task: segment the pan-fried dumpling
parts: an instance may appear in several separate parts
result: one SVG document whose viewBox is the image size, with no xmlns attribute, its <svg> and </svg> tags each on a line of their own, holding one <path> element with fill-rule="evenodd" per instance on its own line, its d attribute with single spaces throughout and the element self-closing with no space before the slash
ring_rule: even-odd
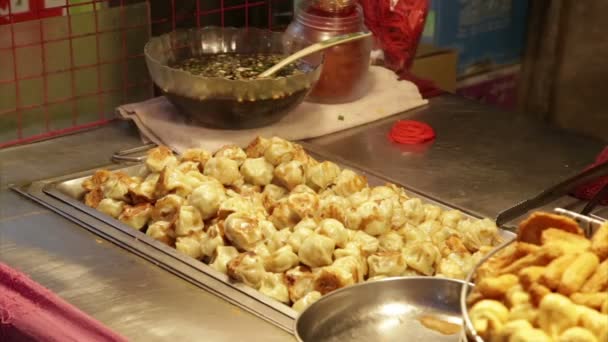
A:
<svg viewBox="0 0 608 342">
<path fill-rule="evenodd" d="M 300 216 L 294 211 L 285 198 L 285 199 L 280 200 L 274 208 L 271 215 L 270 214 L 269 220 L 274 224 L 277 229 L 290 228 L 296 225 L 300 221 Z"/>
<path fill-rule="evenodd" d="M 366 177 L 357 174 L 351 170 L 345 169 L 337 176 L 335 180 L 335 184 L 332 189 L 340 196 L 347 197 L 367 187 L 368 185 Z"/>
<path fill-rule="evenodd" d="M 434 229 L 430 234 L 431 241 L 439 248 L 443 248 L 445 243 L 450 237 L 454 236 L 460 238 L 461 236 L 461 232 L 455 228 L 451 228 L 447 226 L 443 226 L 439 226 L 434 228 Z"/>
<path fill-rule="evenodd" d="M 190 161 L 183 161 L 177 165 L 176 168 L 179 171 L 184 174 L 191 172 L 195 172 L 199 173 L 200 167 L 198 162 Z"/>
<path fill-rule="evenodd" d="M 180 157 L 182 162 L 189 161 L 198 163 L 199 171 L 202 172 L 206 163 L 211 157 L 211 153 L 201 148 L 193 148 L 185 151 Z"/>
<path fill-rule="evenodd" d="M 156 185 L 155 193 L 155 197 L 159 198 L 170 193 L 175 192 L 179 190 L 189 193 L 192 189 L 188 189 L 188 184 L 183 183 L 183 175 L 175 166 L 169 165 L 163 169 L 160 173 L 158 181 Z"/>
<path fill-rule="evenodd" d="M 147 231 L 146 229 L 146 234 L 154 239 L 163 243 L 169 246 L 175 246 L 175 234 L 174 227 L 172 222 L 162 221 L 156 221 L 148 226 Z"/>
<path fill-rule="evenodd" d="M 96 209 L 103 213 L 104 213 L 114 218 L 118 218 L 118 217 L 123 211 L 125 206 L 125 202 L 119 200 L 115 200 L 110 198 L 104 198 L 98 204 Z"/>
<path fill-rule="evenodd" d="M 269 239 L 266 240 L 266 243 L 270 251 L 272 252 L 276 251 L 284 246 L 288 244 L 288 241 L 292 233 L 290 229 L 289 228 L 285 228 L 281 230 L 272 235 Z"/>
<path fill-rule="evenodd" d="M 462 230 L 462 239 L 464 244 L 468 250 L 474 252 L 478 250 L 483 246 L 492 246 L 498 239 L 498 229 L 495 224 L 495 223 L 488 219 L 484 219 L 482 220 L 476 220 L 466 227 L 466 229 Z"/>
<path fill-rule="evenodd" d="M 257 158 L 253 159 L 246 159 L 241 166 L 240 170 L 245 182 L 256 185 L 264 186 L 268 184 L 272 181 L 273 177 L 274 167 L 263 158 Z"/>
<path fill-rule="evenodd" d="M 317 291 L 313 291 L 308 293 L 293 304 L 292 307 L 296 312 L 302 312 L 311 305 L 322 297 L 321 293 Z"/>
<path fill-rule="evenodd" d="M 329 161 L 325 161 L 309 167 L 306 172 L 306 184 L 313 189 L 318 191 L 326 188 L 333 183 L 340 173 L 340 169 L 338 165 Z"/>
<path fill-rule="evenodd" d="M 425 204 L 423 205 L 425 216 L 424 221 L 435 221 L 439 220 L 440 216 L 441 216 L 442 212 L 441 208 L 435 205 L 431 204 Z"/>
<path fill-rule="evenodd" d="M 287 191 L 285 188 L 272 184 L 267 184 L 262 192 L 262 199 L 264 207 L 268 212 L 272 212 L 276 205 L 277 205 L 278 201 L 287 196 Z"/>
<path fill-rule="evenodd" d="M 344 269 L 351 273 L 353 277 L 355 283 L 362 282 L 367 274 L 368 270 L 368 265 L 364 258 L 357 256 L 352 255 L 350 256 L 345 256 L 335 260 L 332 266 L 339 267 Z"/>
<path fill-rule="evenodd" d="M 300 221 L 294 228 L 293 233 L 289 235 L 287 242 L 292 248 L 295 253 L 298 253 L 300 248 L 303 243 L 305 239 L 314 233 L 313 229 L 317 228 L 316 227 L 316 222 L 312 219 L 307 219 Z M 308 221 L 309 222 L 315 223 L 311 226 L 307 225 Z M 302 222 L 307 222 L 303 225 Z"/>
<path fill-rule="evenodd" d="M 152 172 L 161 172 L 166 166 L 170 165 L 172 166 L 177 165 L 177 159 L 174 155 L 172 151 L 168 148 L 164 146 L 159 146 L 148 151 L 146 161 L 146 165 L 148 169 Z"/>
<path fill-rule="evenodd" d="M 287 198 L 287 203 L 292 211 L 298 216 L 298 221 L 303 218 L 308 217 L 314 217 L 318 213 L 319 207 L 319 199 L 317 193 L 311 193 L 303 192 L 301 193 L 291 193 Z"/>
<path fill-rule="evenodd" d="M 135 229 L 139 230 L 143 228 L 149 221 L 151 216 L 152 206 L 147 203 L 143 204 L 139 204 L 134 206 L 125 205 L 123 210 L 118 219 L 122 222 L 130 226 Z"/>
<path fill-rule="evenodd" d="M 305 183 L 306 182 L 304 165 L 301 162 L 294 160 L 288 162 L 279 164 L 274 170 L 274 182 L 279 185 L 284 187 L 290 190 L 294 188 L 298 185 Z"/>
<path fill-rule="evenodd" d="M 270 256 L 272 254 L 271 253 L 266 244 L 262 242 L 257 243 L 255 246 L 252 250 L 252 252 L 256 253 L 256 254 L 264 259 Z"/>
<path fill-rule="evenodd" d="M 378 275 L 395 276 L 399 276 L 407 267 L 406 261 L 404 259 L 401 252 L 378 252 L 369 256 L 367 259 L 369 274 L 370 278 Z"/>
<path fill-rule="evenodd" d="M 355 282 L 355 278 L 348 268 L 341 267 L 333 265 L 323 267 L 315 272 L 315 276 L 314 289 L 324 295 L 337 289 L 354 284 Z"/>
<path fill-rule="evenodd" d="M 330 238 L 334 241 L 336 246 L 340 247 L 344 247 L 348 241 L 348 237 L 347 230 L 342 223 L 334 219 L 325 219 L 320 222 L 318 227 L 316 233 L 326 236 Z"/>
<path fill-rule="evenodd" d="M 321 197 L 319 205 L 320 206 L 318 216 L 321 218 L 330 219 L 334 219 L 341 222 L 343 224 L 347 222 L 347 216 L 348 210 L 350 206 L 350 202 L 346 198 L 339 196 L 333 195 L 329 195 L 324 197 Z"/>
<path fill-rule="evenodd" d="M 189 256 L 196 259 L 200 259 L 202 256 L 200 241 L 198 235 L 194 235 L 188 236 L 177 237 L 175 244 L 175 248 L 181 253 Z"/>
<path fill-rule="evenodd" d="M 427 242 L 422 243 L 408 244 L 403 250 L 403 255 L 408 266 L 413 269 L 427 276 L 432 276 L 435 272 L 435 268 L 441 257 L 440 253 L 433 243 Z"/>
<path fill-rule="evenodd" d="M 234 160 L 223 157 L 215 157 L 208 160 L 205 166 L 204 175 L 215 178 L 224 185 L 232 185 L 237 183 L 242 177 L 242 176 L 239 170 L 239 164 Z"/>
<path fill-rule="evenodd" d="M 244 150 L 239 147 L 235 145 L 226 145 L 215 152 L 214 157 L 217 158 L 221 158 L 221 157 L 230 159 L 235 161 L 240 166 L 246 160 L 247 156 Z"/>
<path fill-rule="evenodd" d="M 288 289 L 286 283 L 285 283 L 283 274 L 279 273 L 273 273 L 267 272 L 264 276 L 260 286 L 259 291 L 265 295 L 278 301 L 284 303 L 289 303 L 289 298 Z"/>
<path fill-rule="evenodd" d="M 288 287 L 289 297 L 292 302 L 296 302 L 307 294 L 314 290 L 314 283 L 315 277 L 309 268 L 305 266 L 297 266 L 285 272 L 285 279 Z"/>
<path fill-rule="evenodd" d="M 382 186 L 378 186 L 371 188 L 370 197 L 371 200 L 378 201 L 389 199 L 398 198 L 399 194 L 396 192 L 396 188 L 388 185 L 384 185 Z"/>
<path fill-rule="evenodd" d="M 474 266 L 471 261 L 472 261 L 470 253 L 462 253 L 452 252 L 445 257 L 440 260 L 437 266 L 437 271 L 436 275 L 438 276 L 457 279 L 462 279 L 466 278 L 467 274 Z"/>
<path fill-rule="evenodd" d="M 249 213 L 245 212 L 235 212 L 227 217 L 224 223 L 224 232 L 226 237 L 235 247 L 241 251 L 249 251 L 253 249 L 257 243 L 263 241 L 263 235 L 261 230 L 258 225 L 258 219 Z"/>
<path fill-rule="evenodd" d="M 394 231 L 389 232 L 384 234 L 378 237 L 379 245 L 379 252 L 401 252 L 402 248 L 404 247 L 404 243 L 402 237 L 398 233 Z"/>
<path fill-rule="evenodd" d="M 429 241 L 429 236 L 426 232 L 419 228 L 410 224 L 406 224 L 406 226 L 397 232 L 404 238 L 406 245 L 417 244 L 425 241 Z"/>
<path fill-rule="evenodd" d="M 209 265 L 216 270 L 224 274 L 227 274 L 227 265 L 231 260 L 239 255 L 238 251 L 235 247 L 231 246 L 218 246 L 215 251 L 212 261 Z"/>
<path fill-rule="evenodd" d="M 129 200 L 128 196 L 129 190 L 137 187 L 138 183 L 133 179 L 127 175 L 119 172 L 115 172 L 110 175 L 105 182 L 102 183 L 100 187 L 104 197 L 116 200 L 123 201 L 127 201 Z"/>
<path fill-rule="evenodd" d="M 258 224 L 259 227 L 265 240 L 267 240 L 271 238 L 274 234 L 278 232 L 278 231 L 270 221 L 264 220 L 260 220 Z"/>
<path fill-rule="evenodd" d="M 347 243 L 346 244 L 344 248 L 339 248 L 335 249 L 333 254 L 334 256 L 334 260 L 348 256 L 364 257 L 362 256 L 364 255 L 361 250 L 360 246 L 357 242 L 351 241 Z"/>
<path fill-rule="evenodd" d="M 227 218 L 230 214 L 242 212 L 243 213 L 248 213 L 254 215 L 259 219 L 264 219 L 266 215 L 265 209 L 261 205 L 256 203 L 254 199 L 241 196 L 235 193 L 234 193 L 226 199 L 221 202 L 218 209 L 217 214 L 219 218 Z"/>
<path fill-rule="evenodd" d="M 246 148 L 245 151 L 248 158 L 256 158 L 263 157 L 266 150 L 270 144 L 270 140 L 262 137 L 257 137 L 253 140 L 252 140 Z"/>
<path fill-rule="evenodd" d="M 175 229 L 177 236 L 185 236 L 189 235 L 194 232 L 202 231 L 204 224 L 200 212 L 195 207 L 187 205 L 182 205 L 179 209 L 175 225 Z"/>
<path fill-rule="evenodd" d="M 402 207 L 404 211 L 407 218 L 408 223 L 415 225 L 418 225 L 424 221 L 425 217 L 425 212 L 424 207 L 420 199 L 416 198 L 411 198 L 403 202 Z"/>
<path fill-rule="evenodd" d="M 427 236 L 431 236 L 433 232 L 437 231 L 441 229 L 441 224 L 437 221 L 432 221 L 428 220 L 430 221 L 426 221 L 419 225 L 418 226 L 417 228 L 423 231 Z"/>
<path fill-rule="evenodd" d="M 349 196 L 348 195 L 348 199 L 351 204 L 352 207 L 356 208 L 363 204 L 364 203 L 370 200 L 371 194 L 371 189 L 369 188 L 365 188 L 353 194 Z"/>
<path fill-rule="evenodd" d="M 103 183 L 107 181 L 110 176 L 111 178 L 112 172 L 104 169 L 96 170 L 93 175 L 85 180 L 81 187 L 87 191 L 92 191 L 99 188 Z"/>
<path fill-rule="evenodd" d="M 388 232 L 391 228 L 390 219 L 392 215 L 392 204 L 387 200 L 378 203 L 373 201 L 369 201 L 364 203 L 356 209 L 356 214 L 361 220 L 358 228 L 368 234 L 374 236 L 378 236 Z M 356 227 L 349 227 L 352 229 Z"/>
<path fill-rule="evenodd" d="M 292 250 L 291 246 L 287 245 L 272 252 L 269 256 L 265 258 L 264 263 L 265 269 L 270 272 L 281 273 L 286 271 L 298 265 L 299 263 L 299 259 L 297 255 Z"/>
<path fill-rule="evenodd" d="M 359 245 L 361 250 L 365 255 L 369 255 L 376 252 L 379 247 L 379 243 L 378 239 L 365 233 L 361 231 L 357 231 L 351 241 Z"/>
<path fill-rule="evenodd" d="M 298 255 L 302 263 L 311 267 L 320 267 L 332 264 L 332 255 L 335 247 L 335 243 L 331 238 L 315 233 L 307 237 L 299 248 Z"/>
<path fill-rule="evenodd" d="M 204 234 L 201 234 L 201 251 L 204 256 L 209 257 L 213 257 L 215 252 L 218 247 L 225 245 L 223 228 L 217 224 L 213 224 L 208 228 Z"/>
<path fill-rule="evenodd" d="M 247 285 L 256 289 L 259 289 L 262 281 L 266 272 L 263 265 L 263 261 L 261 257 L 252 252 L 246 252 L 240 254 L 231 260 L 227 265 L 227 272 L 230 277 Z"/>
<path fill-rule="evenodd" d="M 174 221 L 178 213 L 180 208 L 184 203 L 184 199 L 176 194 L 168 194 L 162 198 L 157 201 L 154 205 L 151 215 L 153 221 L 166 221 L 170 222 Z"/>
<path fill-rule="evenodd" d="M 452 228 L 456 228 L 458 224 L 458 222 L 464 218 L 461 212 L 457 210 L 449 210 L 442 212 L 442 213 L 439 218 L 439 220 L 442 225 L 446 227 Z"/>
<path fill-rule="evenodd" d="M 160 175 L 159 173 L 151 173 L 145 177 L 145 178 L 141 183 L 134 187 L 129 187 L 129 196 L 134 204 L 144 203 L 151 202 L 156 198 L 155 193 Z"/>
<path fill-rule="evenodd" d="M 283 163 L 291 161 L 294 158 L 295 150 L 292 143 L 283 139 L 276 137 L 270 139 L 270 145 L 265 149 L 264 154 L 265 159 L 274 166 L 277 166 Z"/>
<path fill-rule="evenodd" d="M 314 195 L 318 195 L 317 192 L 308 186 L 304 184 L 299 184 L 301 185 L 298 185 L 291 190 L 290 194 L 296 194 L 305 193 Z"/>
</svg>

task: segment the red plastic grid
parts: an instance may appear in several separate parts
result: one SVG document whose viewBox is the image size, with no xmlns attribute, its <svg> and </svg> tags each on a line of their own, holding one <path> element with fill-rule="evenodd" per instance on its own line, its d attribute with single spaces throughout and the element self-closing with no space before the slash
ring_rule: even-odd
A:
<svg viewBox="0 0 608 342">
<path fill-rule="evenodd" d="M 152 85 L 150 79 L 138 80 L 130 80 L 122 76 L 122 86 L 103 90 L 102 79 L 102 65 L 122 63 L 124 75 L 128 75 L 129 61 L 141 59 L 143 53 L 129 53 L 127 35 L 129 31 L 147 26 L 153 36 L 180 27 L 198 27 L 210 25 L 233 26 L 265 26 L 272 29 L 277 27 L 273 21 L 273 11 L 277 3 L 293 2 L 293 0 L 110 0 L 78 1 L 68 0 L 50 10 L 44 8 L 45 0 L 19 0 L 30 2 L 30 13 L 13 15 L 12 6 L 18 0 L 0 0 L 0 14 L 8 9 L 8 15 L 0 16 L 0 28 L 8 24 L 10 35 L 8 47 L 0 47 L 0 53 L 9 51 L 12 56 L 13 78 L 0 79 L 0 85 L 14 85 L 14 94 L 0 94 L 0 98 L 14 95 L 15 105 L 8 109 L 0 109 L 0 133 L 3 126 L 2 121 L 14 119 L 16 123 L 15 139 L 2 140 L 0 135 L 0 148 L 34 141 L 106 124 L 112 120 L 112 115 L 104 110 L 104 95 L 113 94 L 121 94 L 123 104 L 129 100 L 128 93 L 134 89 L 150 89 Z M 72 20 L 66 20 L 68 36 L 59 38 L 45 38 L 43 25 L 39 24 L 39 39 L 34 43 L 17 44 L 15 24 L 27 20 L 39 20 L 57 15 L 72 16 L 72 9 L 87 5 L 97 8 L 106 7 L 119 7 L 121 24 L 119 29 L 100 29 L 98 15 L 99 10 L 93 10 L 94 22 L 94 31 L 83 34 L 73 33 Z M 19 75 L 17 61 L 17 50 L 28 47 L 40 47 L 42 72 L 25 76 Z M 69 52 L 69 67 L 58 70 L 47 70 L 46 64 L 45 45 L 67 41 Z M 96 62 L 80 65 L 75 64 L 73 41 L 84 37 L 95 37 Z M 122 39 L 122 52 L 120 58 L 102 61 L 101 52 L 100 35 L 119 32 Z M 70 74 L 70 95 L 61 98 L 49 99 L 48 78 L 56 74 Z M 30 104 L 22 104 L 22 91 L 20 86 L 24 81 L 42 79 L 43 87 L 42 103 Z M 97 82 L 95 91 L 78 94 L 76 87 L 75 71 L 96 68 Z M 23 112 L 34 109 L 43 111 L 44 132 L 33 134 L 23 133 Z M 65 103 L 71 106 L 71 124 L 67 127 L 53 129 L 52 118 L 49 114 L 49 106 Z M 149 24 L 130 25 L 125 10 L 129 5 L 147 2 Z M 80 111 L 77 105 L 78 100 L 87 98 L 95 96 L 99 110 L 96 114 L 96 120 L 84 123 L 79 121 Z M 265 15 L 265 23 L 261 19 Z"/>
</svg>

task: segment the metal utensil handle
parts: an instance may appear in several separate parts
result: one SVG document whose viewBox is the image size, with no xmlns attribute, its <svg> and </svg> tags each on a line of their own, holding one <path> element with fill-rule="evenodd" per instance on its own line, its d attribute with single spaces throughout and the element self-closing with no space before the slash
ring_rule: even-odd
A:
<svg viewBox="0 0 608 342">
<path fill-rule="evenodd" d="M 551 202 L 569 193 L 578 187 L 596 179 L 598 177 L 608 175 L 608 163 L 604 163 L 584 171 L 557 184 L 543 191 L 539 194 L 532 198 L 524 201 L 514 206 L 499 213 L 496 219 L 496 223 L 499 227 L 516 218 L 521 216 L 530 210 L 534 209 Z"/>
<path fill-rule="evenodd" d="M 358 32 L 356 33 L 347 34 L 334 37 L 309 46 L 289 56 L 260 74 L 257 78 L 264 78 L 269 77 L 284 67 L 298 60 L 299 59 L 309 55 L 329 48 L 338 45 L 373 36 L 371 32 Z"/>
<path fill-rule="evenodd" d="M 464 337 L 467 341 L 471 338 L 477 342 L 485 342 L 476 332 L 468 313 L 467 299 L 470 292 L 473 287 L 471 284 L 474 284 L 473 280 L 480 266 L 501 251 L 516 241 L 516 238 L 505 242 L 493 250 L 481 259 L 468 274 L 462 287 L 460 301 L 462 317 L 463 317 Z M 587 237 L 591 237 L 595 229 L 605 222 L 601 220 L 586 215 L 582 215 L 572 211 L 561 208 L 555 208 L 554 212 L 561 215 L 572 218 L 579 222 L 584 224 L 583 229 Z"/>
<path fill-rule="evenodd" d="M 145 151 L 157 146 L 155 143 L 147 143 L 147 144 L 133 148 L 122 150 L 114 153 L 111 158 L 112 161 L 117 163 L 124 162 L 129 162 L 136 163 L 145 161 L 145 156 L 134 157 L 128 156 L 135 153 L 136 153 Z"/>
<path fill-rule="evenodd" d="M 583 209 L 581 212 L 582 215 L 589 215 L 598 204 L 603 200 L 608 198 L 608 184 L 606 184 L 587 204 Z"/>
</svg>

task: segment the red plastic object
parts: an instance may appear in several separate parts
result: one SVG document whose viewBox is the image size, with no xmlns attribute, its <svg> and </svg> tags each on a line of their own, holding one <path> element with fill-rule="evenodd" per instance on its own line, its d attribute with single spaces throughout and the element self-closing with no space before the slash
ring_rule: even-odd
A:
<svg viewBox="0 0 608 342">
<path fill-rule="evenodd" d="M 577 198 L 584 200 L 589 200 L 593 198 L 598 192 L 606 186 L 608 186 L 608 176 L 603 176 L 605 177 L 601 177 L 595 181 L 584 185 L 576 189 L 573 195 Z M 608 163 L 608 147 L 606 147 L 598 156 L 595 162 L 591 165 L 586 168 L 587 169 L 597 166 L 604 163 Z M 608 199 L 604 199 L 601 203 L 603 205 L 608 205 Z"/>
<path fill-rule="evenodd" d="M 403 144 L 422 144 L 430 141 L 434 139 L 436 135 L 432 127 L 425 123 L 412 120 L 400 120 L 395 123 L 388 134 L 388 139 L 393 142 Z"/>
<path fill-rule="evenodd" d="M 372 31 L 385 55 L 385 65 L 398 73 L 404 70 L 408 70 L 414 58 L 418 43 L 422 34 L 429 5 L 429 0 L 359 0 L 365 15 L 365 24 Z"/>
</svg>

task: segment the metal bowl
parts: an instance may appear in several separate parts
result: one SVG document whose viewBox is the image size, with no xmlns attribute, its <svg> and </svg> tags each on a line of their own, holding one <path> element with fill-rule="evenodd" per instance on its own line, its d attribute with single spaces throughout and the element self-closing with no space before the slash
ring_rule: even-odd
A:
<svg viewBox="0 0 608 342">
<path fill-rule="evenodd" d="M 295 331 L 297 339 L 305 342 L 344 341 L 460 341 L 462 321 L 459 304 L 461 289 L 465 283 L 459 280 L 433 277 L 400 277 L 359 284 L 341 289 L 324 296 L 304 311 L 295 322 Z M 452 329 L 458 330 L 448 332 Z"/>
<path fill-rule="evenodd" d="M 285 40 L 282 33 L 252 28 L 246 29 L 211 27 L 196 29 L 178 30 L 153 38 L 147 43 L 144 49 L 147 66 L 152 79 L 166 96 L 191 123 L 220 129 L 241 129 L 262 127 L 278 121 L 304 100 L 320 76 L 322 61 L 320 55 L 307 58 L 298 62 L 303 64 L 304 73 L 285 77 L 245 80 L 231 80 L 219 77 L 203 77 L 168 66 L 172 63 L 204 54 L 229 53 L 240 53 L 247 54 L 262 53 L 291 54 L 297 43 L 292 41 Z"/>
</svg>

